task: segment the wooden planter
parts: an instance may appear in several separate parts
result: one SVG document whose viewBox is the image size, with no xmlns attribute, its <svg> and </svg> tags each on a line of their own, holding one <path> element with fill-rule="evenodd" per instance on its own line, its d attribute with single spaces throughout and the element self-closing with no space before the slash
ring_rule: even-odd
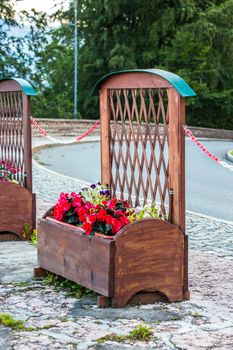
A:
<svg viewBox="0 0 233 350">
<path fill-rule="evenodd" d="M 183 294 L 184 280 L 184 237 L 181 231 L 175 226 L 165 221 L 153 219 L 144 219 L 125 226 L 112 240 L 96 237 L 90 238 L 79 228 L 56 221 L 46 216 L 38 221 L 38 254 L 39 266 L 43 269 L 69 279 L 100 294 L 106 298 L 99 298 L 99 306 L 105 306 L 106 302 L 115 307 L 124 307 L 131 298 L 139 293 L 146 292 L 144 297 L 148 299 L 148 292 L 159 293 L 165 300 L 174 301 L 181 301 L 187 296 Z M 139 301 L 144 301 L 142 293 Z"/>
<path fill-rule="evenodd" d="M 8 79 L 0 79 L 0 160 L 11 161 L 15 164 L 18 170 L 14 177 L 18 184 L 12 183 L 0 183 L 0 241 L 5 240 L 26 239 L 22 233 L 24 224 L 28 224 L 33 229 L 35 228 L 36 216 L 36 205 L 35 196 L 32 192 L 32 157 L 30 109 L 30 96 L 36 96 L 36 93 L 30 83 L 20 78 L 10 78 Z"/>
<path fill-rule="evenodd" d="M 18 184 L 10 182 L 0 183 L 0 241 L 6 240 L 25 239 L 22 234 L 24 223 L 29 224 L 33 229 L 35 226 L 35 196 L 26 188 Z"/>
<path fill-rule="evenodd" d="M 185 122 L 185 98 L 196 94 L 184 80 L 175 74 L 158 69 L 137 69 L 111 73 L 99 79 L 93 90 L 93 95 L 100 95 L 101 143 L 101 184 L 110 186 L 112 196 L 127 197 L 130 207 L 135 207 L 149 203 L 159 203 L 160 209 L 169 222 L 152 219 L 146 219 L 127 225 L 112 240 L 96 237 L 90 239 L 77 228 L 50 220 L 51 213 L 47 213 L 38 223 L 39 243 L 38 247 L 39 263 L 42 268 L 72 280 L 101 294 L 98 305 L 103 306 L 109 301 L 110 305 L 118 307 L 124 306 L 130 299 L 141 294 L 139 301 L 151 301 L 150 295 L 159 295 L 170 301 L 179 301 L 189 298 L 188 279 L 188 241 L 185 232 L 185 133 L 183 129 Z"/>
</svg>

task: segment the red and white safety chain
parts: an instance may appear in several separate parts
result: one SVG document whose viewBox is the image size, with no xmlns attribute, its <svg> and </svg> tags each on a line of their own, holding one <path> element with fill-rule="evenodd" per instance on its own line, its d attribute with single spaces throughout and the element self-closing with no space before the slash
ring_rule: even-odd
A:
<svg viewBox="0 0 233 350">
<path fill-rule="evenodd" d="M 62 141 L 52 137 L 52 136 L 48 135 L 46 131 L 42 129 L 35 119 L 31 116 L 30 115 L 30 119 L 32 123 L 35 127 L 41 134 L 49 139 L 53 142 L 63 144 L 71 144 L 77 142 L 81 140 L 90 134 L 99 126 L 101 120 L 97 120 L 92 126 L 92 127 L 83 134 L 79 136 L 74 140 L 68 141 Z M 205 154 L 210 158 L 225 168 L 230 169 L 228 170 L 233 171 L 233 165 L 229 165 L 229 164 L 225 162 L 220 160 L 219 158 L 215 156 L 204 147 L 201 143 L 185 125 L 183 125 L 183 128 L 185 132 L 190 138 L 199 148 Z"/>
<path fill-rule="evenodd" d="M 233 171 L 233 165 L 231 165 L 225 162 L 220 160 L 219 158 L 215 156 L 204 147 L 197 139 L 193 134 L 187 127 L 188 126 L 183 125 L 183 130 L 184 128 L 185 132 L 190 138 L 202 151 L 205 154 L 210 158 L 225 168 L 230 169 L 228 170 Z"/>
<path fill-rule="evenodd" d="M 50 140 L 55 143 L 64 144 L 71 144 L 80 141 L 84 138 L 90 134 L 99 126 L 100 122 L 100 120 L 98 120 L 93 124 L 91 128 L 81 135 L 76 137 L 76 139 L 69 141 L 63 141 L 55 138 L 49 135 L 48 135 L 46 131 L 42 129 L 35 119 L 31 116 L 30 115 L 30 119 L 35 128 L 44 136 L 48 138 Z"/>
</svg>

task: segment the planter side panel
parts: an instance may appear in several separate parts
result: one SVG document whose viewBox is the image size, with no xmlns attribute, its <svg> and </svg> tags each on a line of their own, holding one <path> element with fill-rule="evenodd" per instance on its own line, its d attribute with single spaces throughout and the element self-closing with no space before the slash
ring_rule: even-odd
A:
<svg viewBox="0 0 233 350">
<path fill-rule="evenodd" d="M 25 223 L 29 224 L 34 229 L 34 195 L 27 189 L 23 187 L 18 184 L 10 183 L 0 183 L 0 242 L 2 236 L 3 240 L 5 235 L 1 234 L 1 232 L 11 232 L 21 239 L 24 239 L 22 235 L 23 227 Z"/>
<path fill-rule="evenodd" d="M 120 233 L 116 239 L 115 256 L 115 276 L 114 305 L 119 307 L 124 306 L 131 297 L 136 294 L 143 291 L 157 291 L 164 295 L 171 301 L 181 301 L 183 294 L 183 288 L 184 268 L 183 264 L 184 258 L 184 237 L 182 233 L 176 226 L 161 220 L 149 219 L 145 219 L 129 225 Z"/>
<path fill-rule="evenodd" d="M 114 242 L 94 237 L 91 239 L 86 235 L 81 233 L 80 229 L 68 225 L 44 219 L 40 219 L 37 226 L 38 234 L 38 254 L 39 266 L 49 271 L 71 280 L 79 284 L 105 296 L 112 296 L 113 290 L 113 254 Z"/>
</svg>

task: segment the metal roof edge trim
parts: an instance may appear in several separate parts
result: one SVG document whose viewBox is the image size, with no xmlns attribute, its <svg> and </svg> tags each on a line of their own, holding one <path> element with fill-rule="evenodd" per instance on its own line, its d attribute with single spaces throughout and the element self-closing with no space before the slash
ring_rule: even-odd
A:
<svg viewBox="0 0 233 350">
<path fill-rule="evenodd" d="M 91 95 L 92 96 L 98 95 L 99 89 L 102 83 L 111 76 L 123 73 L 129 73 L 138 72 L 152 74 L 158 75 L 162 77 L 171 83 L 179 93 L 182 97 L 189 97 L 196 96 L 196 92 L 188 85 L 186 81 L 177 75 L 168 71 L 163 70 L 159 69 L 135 69 L 133 70 L 127 70 L 115 72 L 110 73 L 104 76 L 97 81 L 92 90 Z"/>
</svg>

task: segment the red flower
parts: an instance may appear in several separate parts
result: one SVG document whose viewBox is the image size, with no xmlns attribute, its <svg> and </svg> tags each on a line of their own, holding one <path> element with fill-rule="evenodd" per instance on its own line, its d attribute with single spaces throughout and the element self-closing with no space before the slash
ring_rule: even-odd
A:
<svg viewBox="0 0 233 350">
<path fill-rule="evenodd" d="M 101 209 L 97 214 L 97 218 L 100 222 L 104 222 L 106 217 L 107 213 L 105 209 Z"/>
<path fill-rule="evenodd" d="M 112 225 L 113 216 L 112 218 L 112 216 L 108 214 L 108 215 L 105 216 L 105 220 L 107 224 Z"/>
<path fill-rule="evenodd" d="M 72 203 L 73 208 L 74 207 L 80 207 L 82 204 L 82 198 L 81 197 L 76 195 L 76 197 L 75 195 Z"/>
<path fill-rule="evenodd" d="M 129 224 L 130 222 L 130 221 L 127 216 L 124 215 L 119 218 L 121 222 L 125 225 Z"/>
<path fill-rule="evenodd" d="M 53 216 L 56 220 L 61 221 L 62 221 L 63 217 L 63 212 L 62 207 L 58 204 L 57 204 L 54 209 L 53 214 Z"/>
<path fill-rule="evenodd" d="M 96 214 L 92 214 L 88 216 L 88 218 L 89 222 L 93 224 L 96 220 Z"/>
<path fill-rule="evenodd" d="M 123 223 L 118 220 L 119 219 L 112 218 L 112 227 L 113 225 L 112 230 L 114 234 L 115 232 L 115 234 L 119 232 L 122 227 L 124 226 Z"/>
<path fill-rule="evenodd" d="M 89 234 L 87 235 L 91 234 L 92 230 L 92 224 L 89 222 L 84 222 L 82 226 L 83 230 L 87 233 L 85 234 Z"/>
<path fill-rule="evenodd" d="M 61 200 L 60 200 L 58 204 L 62 207 L 63 213 L 67 212 L 66 211 L 70 210 L 71 206 L 69 202 L 67 201 L 69 200 L 63 199 Z"/>
<path fill-rule="evenodd" d="M 84 222 L 86 221 L 87 215 L 87 211 L 82 207 L 77 207 L 75 210 L 78 215 L 79 221 Z"/>
<path fill-rule="evenodd" d="M 77 210 L 78 214 L 78 216 L 82 216 L 87 215 L 87 211 L 82 207 Z"/>
</svg>

